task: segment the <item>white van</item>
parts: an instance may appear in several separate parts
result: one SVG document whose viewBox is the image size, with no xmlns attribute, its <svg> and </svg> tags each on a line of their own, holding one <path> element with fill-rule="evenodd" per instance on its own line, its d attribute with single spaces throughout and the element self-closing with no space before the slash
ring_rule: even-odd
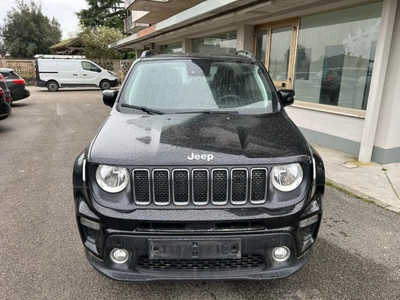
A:
<svg viewBox="0 0 400 300">
<path fill-rule="evenodd" d="M 54 92 L 63 87 L 96 86 L 97 86 L 104 90 L 109 89 L 118 85 L 118 79 L 115 73 L 104 69 L 82 56 L 50 55 L 36 55 L 35 65 L 36 81 L 36 86 L 43 87 L 47 87 L 48 90 Z"/>
</svg>

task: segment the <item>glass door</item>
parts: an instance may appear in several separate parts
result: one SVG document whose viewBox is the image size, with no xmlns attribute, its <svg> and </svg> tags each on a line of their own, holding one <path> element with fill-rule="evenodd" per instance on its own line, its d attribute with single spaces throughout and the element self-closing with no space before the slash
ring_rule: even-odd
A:
<svg viewBox="0 0 400 300">
<path fill-rule="evenodd" d="M 294 70 L 295 52 L 297 33 L 298 19 L 293 19 L 282 22 L 262 25 L 256 27 L 256 57 L 264 63 L 274 83 L 277 88 L 293 88 L 293 76 Z"/>
</svg>

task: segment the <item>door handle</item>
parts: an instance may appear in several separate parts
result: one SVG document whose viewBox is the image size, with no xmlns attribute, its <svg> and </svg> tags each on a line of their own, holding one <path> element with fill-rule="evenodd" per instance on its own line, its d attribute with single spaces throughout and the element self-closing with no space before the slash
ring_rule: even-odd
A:
<svg viewBox="0 0 400 300">
<path fill-rule="evenodd" d="M 78 74 L 73 74 L 73 76 L 78 76 Z"/>
<path fill-rule="evenodd" d="M 83 76 L 87 76 L 87 74 L 83 74 Z"/>
</svg>

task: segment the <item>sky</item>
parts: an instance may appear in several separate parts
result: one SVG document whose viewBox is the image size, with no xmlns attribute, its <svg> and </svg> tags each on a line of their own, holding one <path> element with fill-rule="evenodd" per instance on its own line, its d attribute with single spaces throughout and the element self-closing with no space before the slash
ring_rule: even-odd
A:
<svg viewBox="0 0 400 300">
<path fill-rule="evenodd" d="M 42 3 L 42 12 L 51 20 L 54 16 L 60 24 L 61 29 L 63 33 L 62 39 L 66 39 L 75 36 L 78 30 L 79 21 L 75 13 L 83 9 L 87 8 L 86 0 L 35 0 L 36 3 Z M 0 0 L 0 24 L 2 24 L 5 17 L 7 11 L 11 10 L 12 7 L 16 5 L 16 0 Z M 24 0 L 27 2 L 31 0 Z"/>
</svg>

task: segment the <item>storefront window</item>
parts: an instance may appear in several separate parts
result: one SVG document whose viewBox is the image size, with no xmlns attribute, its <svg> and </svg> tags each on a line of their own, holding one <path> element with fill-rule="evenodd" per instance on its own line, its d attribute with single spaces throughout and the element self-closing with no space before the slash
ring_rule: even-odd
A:
<svg viewBox="0 0 400 300">
<path fill-rule="evenodd" d="M 161 45 L 160 47 L 161 53 L 166 54 L 178 53 L 182 53 L 182 43 L 180 42 L 176 43 L 174 43 L 165 45 Z"/>
<path fill-rule="evenodd" d="M 257 33 L 257 43 L 256 58 L 259 59 L 265 66 L 266 56 L 267 36 L 267 30 L 259 30 Z"/>
<path fill-rule="evenodd" d="M 213 35 L 206 37 L 192 39 L 192 45 L 194 53 L 214 53 L 227 54 L 236 52 L 237 38 L 237 34 L 235 30 L 230 32 L 222 33 Z"/>
<path fill-rule="evenodd" d="M 273 80 L 286 80 L 288 77 L 289 62 L 291 41 L 292 35 L 292 26 L 284 26 L 286 27 L 276 28 L 272 29 L 271 38 L 271 42 L 269 60 L 269 71 L 270 75 Z"/>
<path fill-rule="evenodd" d="M 382 7 L 382 2 L 301 18 L 297 50 L 294 86 L 297 100 L 351 108 L 366 110 L 366 108 L 373 68 Z"/>
</svg>

